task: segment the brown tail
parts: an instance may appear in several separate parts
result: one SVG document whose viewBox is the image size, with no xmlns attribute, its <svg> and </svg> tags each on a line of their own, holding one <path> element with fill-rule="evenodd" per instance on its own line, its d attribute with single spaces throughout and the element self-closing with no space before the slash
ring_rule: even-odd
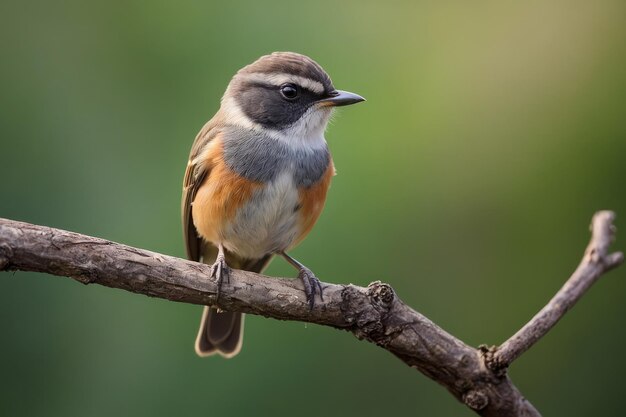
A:
<svg viewBox="0 0 626 417">
<path fill-rule="evenodd" d="M 205 306 L 201 320 L 200 327 L 195 344 L 195 350 L 198 355 L 202 357 L 218 354 L 226 358 L 232 358 L 240 352 L 243 340 L 244 318 L 243 313 L 220 311 L 212 307 Z M 271 259 L 273 255 L 269 255 L 257 260 L 248 260 L 242 261 L 237 264 L 227 258 L 227 262 L 231 267 L 245 270 L 253 272 L 260 272 L 264 269 Z"/>
</svg>

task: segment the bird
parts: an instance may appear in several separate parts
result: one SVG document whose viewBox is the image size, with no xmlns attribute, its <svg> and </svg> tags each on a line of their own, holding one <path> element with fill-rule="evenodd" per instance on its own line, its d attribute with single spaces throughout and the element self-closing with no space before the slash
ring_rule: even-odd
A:
<svg viewBox="0 0 626 417">
<path fill-rule="evenodd" d="M 287 253 L 305 238 L 320 216 L 335 169 L 324 134 L 334 108 L 362 102 L 364 98 L 357 94 L 335 89 L 330 77 L 317 62 L 307 56 L 292 52 L 275 52 L 261 57 L 238 71 L 231 79 L 221 99 L 219 111 L 201 128 L 192 145 L 183 181 L 182 212 L 183 231 L 188 259 L 211 265 L 208 275 L 218 283 L 218 297 L 222 283 L 229 280 L 231 268 L 261 273 L 274 256 L 280 256 L 297 269 L 309 307 L 314 308 L 316 294 L 323 300 L 323 289 L 319 280 L 312 271 Z M 195 352 L 202 357 L 218 354 L 230 359 L 241 351 L 243 337 L 244 318 L 242 313 L 224 311 L 205 306 L 195 344 Z"/>
</svg>

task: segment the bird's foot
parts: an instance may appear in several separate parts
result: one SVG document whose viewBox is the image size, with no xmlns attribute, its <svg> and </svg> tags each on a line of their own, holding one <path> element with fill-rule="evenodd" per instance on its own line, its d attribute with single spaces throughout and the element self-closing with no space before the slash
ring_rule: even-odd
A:
<svg viewBox="0 0 626 417">
<path fill-rule="evenodd" d="M 210 277 L 217 279 L 217 298 L 219 299 L 222 284 L 224 280 L 228 283 L 230 283 L 230 267 L 226 263 L 224 255 L 221 254 L 220 253 L 211 267 L 210 272 Z"/>
<path fill-rule="evenodd" d="M 311 270 L 303 266 L 299 268 L 298 278 L 303 281 L 304 287 L 305 296 L 311 310 L 313 309 L 315 301 L 315 295 L 319 292 L 320 300 L 324 302 L 323 295 L 323 289 L 320 281 L 314 274 Z"/>
</svg>

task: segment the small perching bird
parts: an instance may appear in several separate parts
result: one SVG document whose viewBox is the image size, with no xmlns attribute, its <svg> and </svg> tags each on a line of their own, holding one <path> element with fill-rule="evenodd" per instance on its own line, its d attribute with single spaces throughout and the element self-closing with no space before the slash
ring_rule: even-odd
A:
<svg viewBox="0 0 626 417">
<path fill-rule="evenodd" d="M 201 130 L 193 143 L 184 179 L 182 206 L 183 225 L 188 259 L 212 264 L 211 275 L 220 284 L 229 277 L 229 267 L 260 273 L 275 255 L 281 255 L 298 270 L 298 277 L 303 281 L 306 298 L 313 309 L 316 294 L 323 298 L 321 283 L 310 270 L 286 253 L 300 242 L 309 233 L 322 211 L 331 179 L 335 171 L 324 133 L 334 107 L 352 104 L 365 100 L 359 95 L 335 89 L 328 74 L 313 60 L 303 55 L 289 52 L 276 52 L 261 58 L 240 70 L 232 79 L 222 99 L 219 111 Z M 243 314 L 235 312 L 219 312 L 215 308 L 205 307 L 195 345 L 196 353 L 202 357 L 217 353 L 229 359 L 239 353 L 242 344 Z"/>
</svg>

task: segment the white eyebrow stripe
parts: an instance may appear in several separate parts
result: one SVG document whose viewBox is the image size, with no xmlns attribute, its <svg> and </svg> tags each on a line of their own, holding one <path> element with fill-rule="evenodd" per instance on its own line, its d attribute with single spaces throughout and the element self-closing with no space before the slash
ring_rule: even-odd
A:
<svg viewBox="0 0 626 417">
<path fill-rule="evenodd" d="M 263 83 L 267 83 L 278 86 L 288 83 L 294 83 L 315 93 L 320 94 L 324 92 L 324 86 L 319 82 L 305 77 L 284 73 L 275 74 L 255 72 L 255 73 L 242 74 L 241 77 L 248 81 Z"/>
</svg>

